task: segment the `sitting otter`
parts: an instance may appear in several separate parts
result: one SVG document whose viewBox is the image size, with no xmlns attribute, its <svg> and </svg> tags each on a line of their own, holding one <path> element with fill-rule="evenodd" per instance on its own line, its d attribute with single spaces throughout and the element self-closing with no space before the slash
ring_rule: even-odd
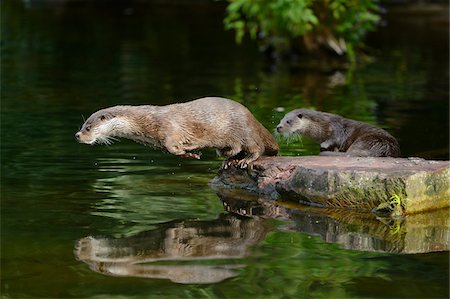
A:
<svg viewBox="0 0 450 299">
<path fill-rule="evenodd" d="M 322 112 L 305 109 L 296 109 L 286 114 L 277 127 L 278 132 L 285 135 L 299 134 L 308 137 L 317 142 L 320 143 L 321 151 L 320 155 L 333 155 L 358 156 L 367 157 L 371 156 L 376 157 L 400 157 L 400 148 L 396 139 L 384 130 L 365 123 L 360 122 L 329 113 Z"/>
<path fill-rule="evenodd" d="M 75 136 L 80 143 L 91 144 L 99 143 L 110 144 L 117 137 L 127 138 L 142 144 L 161 149 L 178 156 L 200 159 L 200 155 L 189 151 L 205 148 L 216 148 L 218 154 L 227 158 L 223 165 L 224 169 L 233 164 L 243 168 L 262 155 L 276 155 L 278 151 L 278 146 L 273 136 L 258 122 L 247 108 L 236 102 L 228 99 L 215 97 L 206 97 L 184 103 L 180 103 L 163 106 L 115 106 L 97 111 L 86 120 L 81 129 Z"/>
</svg>

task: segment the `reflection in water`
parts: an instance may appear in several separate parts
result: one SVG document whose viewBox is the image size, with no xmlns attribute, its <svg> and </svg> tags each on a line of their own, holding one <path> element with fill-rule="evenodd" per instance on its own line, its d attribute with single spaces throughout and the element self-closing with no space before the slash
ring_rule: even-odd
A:
<svg viewBox="0 0 450 299">
<path fill-rule="evenodd" d="M 411 215 L 404 219 L 396 220 L 380 218 L 371 213 L 364 213 L 350 210 L 318 208 L 273 201 L 269 199 L 259 198 L 241 191 L 224 189 L 217 192 L 227 210 L 242 215 L 255 215 L 292 221 L 292 223 L 281 228 L 319 236 L 325 242 L 341 244 L 342 248 L 363 251 L 371 251 L 408 254 L 446 251 L 450 250 L 450 221 L 448 209 L 442 209 L 432 212 L 415 215 Z"/>
<path fill-rule="evenodd" d="M 76 258 L 86 263 L 94 271 L 111 276 L 126 276 L 165 279 L 184 284 L 216 283 L 238 275 L 240 269 L 247 265 L 243 258 L 255 259 L 250 248 L 259 247 L 268 242 L 267 235 L 275 232 L 268 219 L 277 219 L 285 221 L 277 228 L 277 232 L 290 232 L 318 236 L 327 243 L 336 243 L 349 250 L 394 253 L 423 253 L 449 250 L 450 230 L 449 210 L 444 209 L 431 213 L 411 216 L 401 221 L 381 219 L 372 214 L 346 210 L 318 208 L 289 204 L 266 199 L 241 191 L 227 189 L 217 192 L 224 207 L 231 214 L 221 214 L 219 218 L 214 220 L 180 220 L 158 224 L 156 229 L 121 238 L 101 238 L 89 236 L 78 241 L 75 251 Z M 373 267 L 366 275 L 375 275 L 377 267 Z M 299 252 L 308 252 L 299 242 Z M 351 280 L 351 275 L 343 280 Z"/>
<path fill-rule="evenodd" d="M 75 254 L 78 259 L 88 264 L 91 269 L 100 273 L 113 276 L 126 276 L 169 279 L 174 282 L 183 283 L 215 283 L 237 275 L 236 269 L 243 267 L 228 259 L 238 259 L 248 255 L 249 246 L 259 243 L 266 237 L 267 229 L 263 219 L 257 217 L 253 218 L 248 218 L 232 215 L 222 215 L 218 219 L 207 221 L 190 220 L 176 221 L 160 224 L 157 229 L 141 233 L 134 236 L 117 239 L 87 237 L 78 241 Z M 219 260 L 224 260 L 219 264 Z M 179 264 L 185 262 L 188 264 Z"/>
</svg>

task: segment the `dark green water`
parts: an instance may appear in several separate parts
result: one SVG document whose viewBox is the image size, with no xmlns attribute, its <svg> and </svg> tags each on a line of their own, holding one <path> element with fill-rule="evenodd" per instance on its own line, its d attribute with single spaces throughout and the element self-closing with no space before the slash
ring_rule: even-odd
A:
<svg viewBox="0 0 450 299">
<path fill-rule="evenodd" d="M 222 30 L 223 3 L 183 5 L 114 4 L 102 2 L 2 2 L 1 153 L 1 293 L 3 298 L 216 298 L 448 298 L 449 252 L 407 255 L 348 250 L 337 244 L 324 242 L 317 236 L 284 227 L 290 222 L 267 218 L 245 217 L 226 212 L 219 198 L 207 185 L 222 162 L 212 151 L 205 152 L 202 160 L 184 160 L 124 140 L 111 146 L 87 146 L 76 143 L 74 137 L 84 117 L 103 107 L 119 104 L 167 104 L 208 95 L 226 96 L 244 103 L 267 128 L 272 129 L 284 115 L 276 106 L 289 110 L 300 107 L 312 107 L 380 125 L 398 138 L 404 155 L 436 159 L 448 159 L 449 116 L 448 21 L 446 11 L 443 17 L 396 17 L 368 39 L 374 61 L 354 70 L 334 69 L 322 64 L 299 61 L 296 67 L 269 64 L 259 52 L 256 45 L 248 42 L 236 47 L 233 34 Z M 319 146 L 304 139 L 300 142 L 281 142 L 282 155 L 318 154 Z M 123 263 L 131 263 L 134 267 L 123 267 Z"/>
</svg>

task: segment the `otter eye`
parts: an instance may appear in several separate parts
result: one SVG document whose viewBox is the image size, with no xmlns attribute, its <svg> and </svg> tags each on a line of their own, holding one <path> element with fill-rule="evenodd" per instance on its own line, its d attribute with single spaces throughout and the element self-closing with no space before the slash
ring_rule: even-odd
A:
<svg viewBox="0 0 450 299">
<path fill-rule="evenodd" d="M 287 123 L 288 124 L 290 125 L 292 121 L 290 120 L 288 120 Z"/>
<path fill-rule="evenodd" d="M 104 121 L 106 118 L 106 116 L 105 115 L 101 115 L 100 118 L 100 120 Z"/>
<path fill-rule="evenodd" d="M 91 126 L 88 126 L 84 129 L 88 132 L 89 132 L 91 128 Z"/>
<path fill-rule="evenodd" d="M 303 116 L 302 114 L 298 114 L 297 117 L 301 119 Z"/>
</svg>

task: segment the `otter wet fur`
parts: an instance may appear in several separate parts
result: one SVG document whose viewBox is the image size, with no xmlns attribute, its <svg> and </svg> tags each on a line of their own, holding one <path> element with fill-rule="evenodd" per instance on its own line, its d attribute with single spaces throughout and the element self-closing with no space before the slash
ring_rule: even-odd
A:
<svg viewBox="0 0 450 299">
<path fill-rule="evenodd" d="M 221 168 L 227 168 L 233 164 L 244 169 L 253 161 L 262 155 L 274 156 L 278 154 L 278 145 L 275 139 L 263 125 L 259 123 L 247 108 L 239 103 L 228 99 L 216 97 L 206 97 L 191 101 L 163 106 L 144 105 L 140 106 L 116 106 L 100 110 L 92 114 L 85 122 L 75 136 L 78 142 L 88 144 L 110 144 L 118 138 L 124 138 L 183 157 L 200 159 L 200 155 L 191 151 L 207 148 L 215 148 L 218 154 L 227 158 Z"/>
<path fill-rule="evenodd" d="M 277 127 L 277 132 L 285 136 L 296 135 L 306 136 L 316 142 L 320 143 L 321 151 L 320 155 L 345 156 L 376 157 L 400 157 L 400 146 L 396 139 L 383 129 L 361 122 L 345 118 L 334 114 L 306 109 L 296 109 L 286 114 Z"/>
</svg>

